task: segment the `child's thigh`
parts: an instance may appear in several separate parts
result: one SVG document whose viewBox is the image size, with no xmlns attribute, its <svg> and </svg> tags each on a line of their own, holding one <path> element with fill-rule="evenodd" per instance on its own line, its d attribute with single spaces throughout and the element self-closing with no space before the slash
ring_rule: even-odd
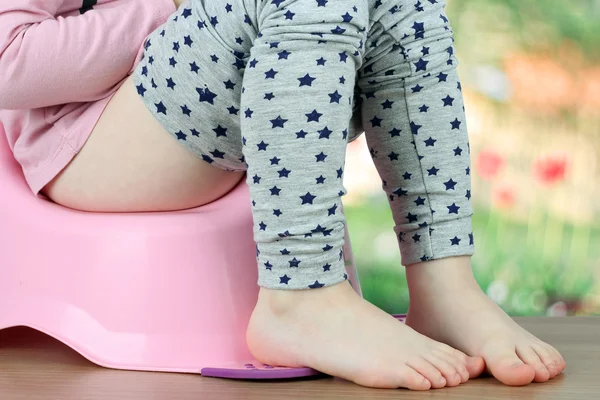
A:
<svg viewBox="0 0 600 400">
<path fill-rule="evenodd" d="M 43 193 L 55 202 L 71 208 L 89 211 L 119 212 L 176 210 L 204 205 L 226 194 L 244 177 L 244 172 L 232 172 L 213 166 L 196 156 L 165 131 L 145 106 L 136 92 L 132 77 L 128 78 L 111 100 L 82 150 L 60 174 L 43 189 Z"/>
</svg>

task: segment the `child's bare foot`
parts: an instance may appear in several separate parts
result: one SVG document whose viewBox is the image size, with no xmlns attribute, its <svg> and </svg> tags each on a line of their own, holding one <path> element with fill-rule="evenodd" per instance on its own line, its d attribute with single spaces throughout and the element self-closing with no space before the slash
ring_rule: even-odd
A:
<svg viewBox="0 0 600 400">
<path fill-rule="evenodd" d="M 383 388 L 393 388 L 404 387 L 415 390 L 456 386 L 482 371 L 484 367 L 483 359 L 468 357 L 459 351 L 421 335 L 357 295 L 347 281 L 340 284 L 313 290 L 272 290 L 261 288 L 257 305 L 250 320 L 247 333 L 247 340 L 250 350 L 257 360 L 270 365 L 294 367 L 310 367 L 328 374 L 346 379 L 365 386 Z"/>
<path fill-rule="evenodd" d="M 497 379 L 505 384 L 514 386 L 525 385 L 533 381 L 544 382 L 561 373 L 565 367 L 565 362 L 556 349 L 538 339 L 515 323 L 503 310 L 484 294 L 473 277 L 469 257 L 452 257 L 407 266 L 407 276 L 411 300 L 407 324 L 420 333 L 459 349 L 472 356 L 480 356 L 484 358 L 487 368 Z"/>
</svg>

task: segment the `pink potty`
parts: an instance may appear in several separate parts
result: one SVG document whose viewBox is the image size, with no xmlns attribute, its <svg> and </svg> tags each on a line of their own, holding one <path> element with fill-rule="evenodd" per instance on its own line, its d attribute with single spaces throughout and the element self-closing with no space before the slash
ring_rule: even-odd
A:
<svg viewBox="0 0 600 400">
<path fill-rule="evenodd" d="M 253 379 L 287 378 L 314 375 L 319 373 L 309 368 L 276 368 L 258 363 L 251 356 L 245 342 L 245 329 L 257 297 L 257 273 L 248 188 L 243 181 L 227 195 L 212 203 L 199 208 L 174 212 L 140 213 L 87 213 L 68 209 L 32 195 L 11 153 L 0 124 L 0 329 L 17 326 L 27 326 L 43 332 L 65 343 L 93 362 L 106 367 L 122 369 L 199 373 L 207 376 Z M 360 295 L 360 288 L 353 262 L 348 233 L 346 229 L 345 259 L 351 283 Z"/>
</svg>

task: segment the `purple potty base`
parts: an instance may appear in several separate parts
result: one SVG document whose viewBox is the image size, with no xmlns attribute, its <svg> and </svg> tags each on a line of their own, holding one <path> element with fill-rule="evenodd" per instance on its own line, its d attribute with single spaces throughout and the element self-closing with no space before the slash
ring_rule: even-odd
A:
<svg viewBox="0 0 600 400">
<path fill-rule="evenodd" d="M 297 368 L 275 367 L 261 363 L 255 360 L 248 360 L 244 362 L 232 362 L 216 367 L 206 367 L 201 369 L 201 375 L 207 377 L 247 380 L 263 380 L 300 378 L 314 376 L 326 376 L 325 374 L 310 368 Z M 406 314 L 392 315 L 401 322 L 405 322 Z"/>
<path fill-rule="evenodd" d="M 201 376 L 210 377 L 234 379 L 266 380 L 275 379 L 285 379 L 306 377 L 324 374 L 310 368 L 295 368 L 275 367 L 263 364 L 255 360 L 251 360 L 245 363 L 239 362 L 221 366 L 222 367 L 209 367 L 201 369 Z"/>
<path fill-rule="evenodd" d="M 407 314 L 393 314 L 392 316 L 396 318 L 399 321 L 404 323 L 406 319 Z"/>
</svg>

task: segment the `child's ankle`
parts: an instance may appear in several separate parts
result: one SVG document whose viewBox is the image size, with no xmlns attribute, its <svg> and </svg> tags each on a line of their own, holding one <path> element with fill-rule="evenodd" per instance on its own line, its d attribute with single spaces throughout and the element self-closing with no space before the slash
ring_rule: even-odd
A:
<svg viewBox="0 0 600 400">
<path fill-rule="evenodd" d="M 264 307 L 274 314 L 282 316 L 289 313 L 290 311 L 297 310 L 301 304 L 305 304 L 314 302 L 322 305 L 334 303 L 339 303 L 336 300 L 347 296 L 350 291 L 355 293 L 347 281 L 338 284 L 316 289 L 288 290 L 260 288 L 257 306 Z"/>
</svg>

